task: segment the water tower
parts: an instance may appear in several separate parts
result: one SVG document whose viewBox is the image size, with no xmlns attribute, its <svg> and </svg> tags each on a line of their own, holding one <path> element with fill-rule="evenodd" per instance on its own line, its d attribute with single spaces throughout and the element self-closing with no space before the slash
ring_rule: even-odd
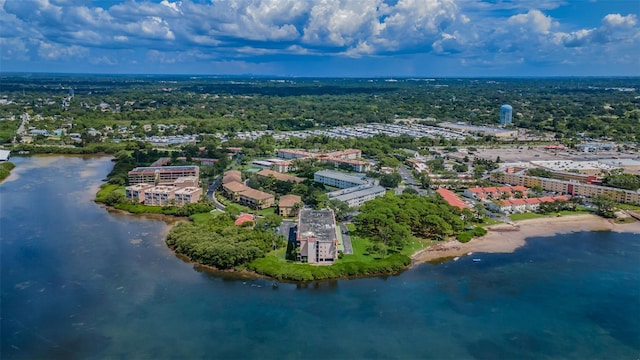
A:
<svg viewBox="0 0 640 360">
<path fill-rule="evenodd" d="M 500 106 L 500 125 L 504 126 L 512 124 L 512 106 L 507 104 Z"/>
</svg>

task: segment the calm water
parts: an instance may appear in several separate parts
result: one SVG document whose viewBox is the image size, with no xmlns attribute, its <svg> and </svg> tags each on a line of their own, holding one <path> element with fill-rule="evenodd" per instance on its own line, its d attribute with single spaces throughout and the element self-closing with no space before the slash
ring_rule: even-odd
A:
<svg viewBox="0 0 640 360">
<path fill-rule="evenodd" d="M 640 355 L 640 240 L 635 235 L 598 232 L 534 239 L 514 254 L 475 254 L 484 261 L 474 264 L 469 257 L 439 265 L 425 264 L 395 277 L 325 282 L 303 286 L 284 284 L 273 290 L 270 281 L 225 278 L 203 272 L 175 257 L 162 242 L 168 226 L 159 220 L 113 214 L 91 202 L 95 189 L 113 165 L 107 158 L 39 157 L 13 160 L 19 166 L 9 180 L 0 186 L 1 286 L 1 358 L 173 358 L 305 358 L 370 358 L 505 359 L 586 358 L 637 359 Z"/>
</svg>

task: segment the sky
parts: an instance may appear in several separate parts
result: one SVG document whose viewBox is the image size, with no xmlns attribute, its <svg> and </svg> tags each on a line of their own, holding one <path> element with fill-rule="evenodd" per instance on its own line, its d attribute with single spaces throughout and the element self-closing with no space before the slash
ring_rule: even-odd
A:
<svg viewBox="0 0 640 360">
<path fill-rule="evenodd" d="M 227 0 L 0 0 L 0 72 L 50 72 L 83 73 L 236 75 L 315 77 L 401 77 L 586 76 L 640 76 L 640 0 Z"/>
</svg>

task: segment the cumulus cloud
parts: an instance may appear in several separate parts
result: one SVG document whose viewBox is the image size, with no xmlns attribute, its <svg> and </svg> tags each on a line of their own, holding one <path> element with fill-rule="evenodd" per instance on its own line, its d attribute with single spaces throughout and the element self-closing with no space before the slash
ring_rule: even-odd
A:
<svg viewBox="0 0 640 360">
<path fill-rule="evenodd" d="M 441 57 L 454 57 L 465 63 L 516 63 L 529 60 L 562 61 L 571 56 L 585 56 L 622 46 L 640 46 L 637 15 L 632 14 L 610 13 L 589 27 L 560 22 L 544 12 L 564 5 L 564 0 L 519 0 L 507 1 L 449 0 L 192 0 L 122 0 L 108 6 L 85 0 L 0 0 L 0 42 L 2 59 L 25 59 L 29 57 L 47 59 L 89 56 L 95 64 L 117 64 L 145 61 L 162 64 L 196 61 L 217 61 L 221 64 L 259 63 L 263 57 L 332 55 L 346 58 L 381 57 L 397 54 L 429 53 Z M 133 54 L 146 54 L 139 58 L 122 59 Z"/>
</svg>

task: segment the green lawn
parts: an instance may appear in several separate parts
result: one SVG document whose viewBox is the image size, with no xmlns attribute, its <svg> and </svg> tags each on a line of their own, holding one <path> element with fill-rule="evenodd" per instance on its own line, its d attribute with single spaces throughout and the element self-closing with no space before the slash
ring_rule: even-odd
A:
<svg viewBox="0 0 640 360">
<path fill-rule="evenodd" d="M 533 213 L 534 212 L 527 213 L 513 214 L 509 216 L 512 221 L 519 221 L 523 220 L 540 218 L 549 217 L 566 216 L 570 215 L 587 214 L 591 214 L 591 211 L 585 210 L 579 210 L 573 211 L 566 210 L 555 213 L 557 212 L 547 214 Z"/>
<path fill-rule="evenodd" d="M 621 210 L 640 210 L 640 205 L 624 204 L 619 204 L 615 206 Z"/>
<path fill-rule="evenodd" d="M 206 223 L 224 213 L 218 210 L 213 210 L 212 212 L 206 213 L 192 214 L 194 215 L 189 216 L 189 219 L 195 223 Z"/>
<path fill-rule="evenodd" d="M 121 192 L 124 196 L 125 192 L 125 188 L 126 187 L 115 184 L 105 184 L 101 186 L 99 190 L 96 194 L 96 196 L 95 200 L 98 202 L 104 202 L 104 199 L 110 194 L 115 191 Z"/>
</svg>

